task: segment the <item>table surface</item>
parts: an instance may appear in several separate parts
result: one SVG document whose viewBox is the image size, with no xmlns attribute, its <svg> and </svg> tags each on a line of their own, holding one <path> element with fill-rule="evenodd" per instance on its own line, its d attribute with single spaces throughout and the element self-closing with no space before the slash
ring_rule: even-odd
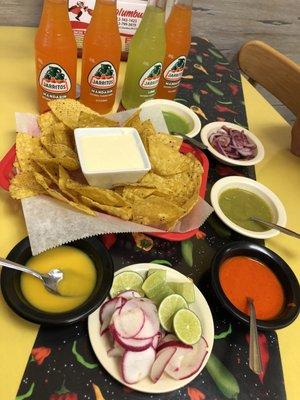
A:
<svg viewBox="0 0 300 400">
<path fill-rule="evenodd" d="M 244 78 L 243 87 L 249 127 L 258 137 L 262 142 L 266 151 L 265 159 L 256 167 L 257 180 L 270 188 L 280 197 L 287 211 L 289 228 L 300 232 L 300 210 L 297 201 L 300 197 L 299 175 L 300 169 L 300 159 L 292 155 L 289 150 L 290 142 L 290 127 L 287 123 Z M 15 140 L 15 122 L 14 115 L 15 111 L 37 113 L 35 94 L 33 40 L 35 28 L 0 27 L 0 47 L 1 51 L 0 66 L 2 77 L 0 96 L 0 114 L 2 139 L 0 143 L 0 160 Z M 0 382 L 6 382 L 0 386 L 0 399 L 13 400 L 16 394 L 33 344 L 38 330 L 37 326 L 27 322 L 16 316 L 6 305 L 0 293 Z M 278 332 L 287 396 L 289 400 L 298 400 L 299 390 L 298 376 L 299 378 L 300 351 L 299 342 L 300 318 L 294 324 Z M 12 201 L 7 193 L 0 191 L 0 256 L 5 257 L 13 246 L 27 235 L 21 208 L 18 202 Z M 300 246 L 297 240 L 284 235 L 280 235 L 267 241 L 266 245 L 284 258 L 292 268 L 299 279 L 300 273 Z M 118 87 L 118 99 L 124 73 L 124 65 L 122 65 Z"/>
</svg>

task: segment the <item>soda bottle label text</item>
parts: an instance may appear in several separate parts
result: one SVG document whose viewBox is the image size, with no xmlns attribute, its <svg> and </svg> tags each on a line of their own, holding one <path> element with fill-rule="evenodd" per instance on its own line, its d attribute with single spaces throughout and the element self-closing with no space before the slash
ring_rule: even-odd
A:
<svg viewBox="0 0 300 400">
<path fill-rule="evenodd" d="M 147 69 L 140 79 L 139 84 L 142 89 L 149 90 L 155 90 L 159 82 L 160 76 L 162 69 L 162 63 L 158 62 L 150 67 L 151 68 Z"/>
<path fill-rule="evenodd" d="M 56 99 L 66 99 L 67 95 L 71 88 L 71 81 L 66 70 L 58 64 L 50 63 L 43 67 L 40 73 L 39 78 L 39 83 L 42 89 L 42 95 L 45 99 L 49 100 Z"/>
<path fill-rule="evenodd" d="M 105 94 L 108 95 L 112 93 L 117 80 L 116 77 L 116 71 L 112 63 L 106 61 L 102 61 L 95 65 L 90 72 L 88 76 L 88 82 L 91 88 L 91 93 L 101 95 Z"/>
<path fill-rule="evenodd" d="M 178 86 L 182 77 L 184 70 L 184 69 L 186 62 L 186 57 L 184 56 L 180 56 L 177 58 L 168 65 L 164 72 L 165 86 L 164 84 L 165 87 L 174 88 Z"/>
</svg>

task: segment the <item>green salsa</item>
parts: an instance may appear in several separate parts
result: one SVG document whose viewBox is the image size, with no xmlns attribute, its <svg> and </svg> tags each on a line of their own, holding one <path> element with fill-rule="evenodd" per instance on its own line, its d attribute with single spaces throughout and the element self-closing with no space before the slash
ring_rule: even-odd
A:
<svg viewBox="0 0 300 400">
<path fill-rule="evenodd" d="M 224 214 L 234 223 L 245 229 L 257 232 L 261 232 L 266 230 L 266 227 L 255 221 L 250 220 L 250 217 L 255 216 L 263 219 L 268 222 L 273 222 L 273 217 L 271 207 L 261 197 L 247 190 L 234 188 L 226 190 L 219 196 L 219 205 Z"/>
<path fill-rule="evenodd" d="M 170 133 L 174 133 L 174 134 L 178 133 L 185 134 L 190 133 L 191 129 L 188 122 L 185 119 L 178 115 L 172 112 L 166 111 L 162 111 L 166 124 Z"/>
</svg>

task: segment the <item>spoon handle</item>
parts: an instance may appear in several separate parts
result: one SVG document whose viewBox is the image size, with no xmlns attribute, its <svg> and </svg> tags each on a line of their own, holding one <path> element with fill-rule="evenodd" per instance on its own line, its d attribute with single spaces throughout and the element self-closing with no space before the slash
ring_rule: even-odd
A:
<svg viewBox="0 0 300 400">
<path fill-rule="evenodd" d="M 278 230 L 283 233 L 296 238 L 300 239 L 300 234 L 289 229 L 273 223 L 271 222 L 265 221 L 257 217 L 253 216 L 251 219 L 260 223 L 271 228 Z"/>
<path fill-rule="evenodd" d="M 261 356 L 258 339 L 258 335 L 256 321 L 256 315 L 255 310 L 252 299 L 248 299 L 248 305 L 250 309 L 250 334 L 249 357 L 249 366 L 251 370 L 257 374 L 260 374 L 262 371 L 262 365 Z"/>
<path fill-rule="evenodd" d="M 6 259 L 0 257 L 0 265 L 4 267 L 6 267 L 28 273 L 42 280 L 44 280 L 43 279 L 42 275 L 35 271 L 29 268 L 22 265 Z"/>
</svg>

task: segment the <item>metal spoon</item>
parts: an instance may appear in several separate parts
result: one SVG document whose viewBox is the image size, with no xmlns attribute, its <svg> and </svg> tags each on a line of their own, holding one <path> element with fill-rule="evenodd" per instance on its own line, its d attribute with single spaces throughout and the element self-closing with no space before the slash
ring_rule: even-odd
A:
<svg viewBox="0 0 300 400">
<path fill-rule="evenodd" d="M 57 286 L 58 282 L 63 279 L 63 272 L 58 269 L 51 269 L 47 274 L 42 274 L 32 269 L 22 265 L 0 257 L 0 266 L 6 267 L 28 273 L 41 280 L 42 280 L 46 289 L 53 294 L 63 296 L 59 291 Z"/>
<path fill-rule="evenodd" d="M 271 222 L 266 221 L 258 217 L 254 216 L 253 216 L 249 219 L 258 222 L 270 228 L 276 229 L 283 233 L 296 238 L 300 239 L 300 234 L 291 230 L 276 224 Z"/>
<path fill-rule="evenodd" d="M 260 374 L 262 371 L 262 363 L 260 349 L 258 339 L 258 335 L 256 321 L 256 314 L 254 305 L 253 300 L 252 298 L 247 298 L 247 301 L 248 307 L 250 311 L 250 330 L 249 353 L 249 366 L 251 370 L 257 374 Z"/>
</svg>

